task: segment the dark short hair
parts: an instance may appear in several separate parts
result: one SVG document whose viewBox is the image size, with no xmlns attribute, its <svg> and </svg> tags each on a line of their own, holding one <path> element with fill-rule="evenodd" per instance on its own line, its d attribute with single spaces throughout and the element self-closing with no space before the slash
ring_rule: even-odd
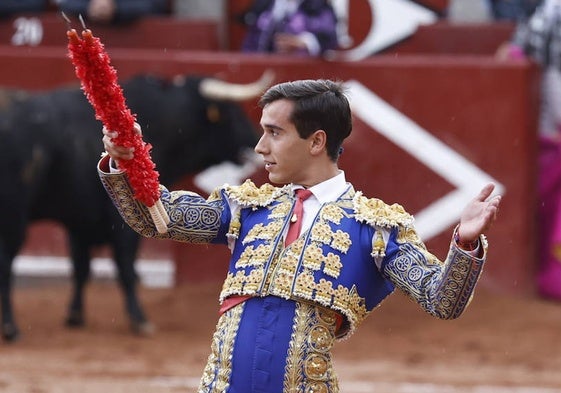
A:
<svg viewBox="0 0 561 393">
<path fill-rule="evenodd" d="M 290 119 L 295 126 L 301 138 L 305 139 L 318 130 L 324 130 L 327 136 L 327 153 L 334 162 L 338 159 L 343 141 L 352 132 L 352 117 L 349 103 L 345 93 L 345 89 L 341 82 L 336 82 L 329 80 L 321 79 L 317 80 L 302 80 L 280 83 L 269 88 L 262 96 L 258 105 L 263 108 L 268 104 L 280 99 L 287 99 L 295 103 Z"/>
</svg>

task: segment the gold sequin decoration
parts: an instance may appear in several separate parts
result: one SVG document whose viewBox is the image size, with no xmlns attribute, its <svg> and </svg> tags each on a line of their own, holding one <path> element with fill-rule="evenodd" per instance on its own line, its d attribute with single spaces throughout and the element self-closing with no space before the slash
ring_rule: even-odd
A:
<svg viewBox="0 0 561 393">
<path fill-rule="evenodd" d="M 305 374 L 310 378 L 316 380 L 326 380 L 326 373 L 328 369 L 328 360 L 323 356 L 319 354 L 312 354 L 306 358 L 305 362 Z"/>
<path fill-rule="evenodd" d="M 257 293 L 261 286 L 264 276 L 264 269 L 260 268 L 261 269 L 253 269 L 250 273 L 245 282 L 244 287 L 244 292 L 251 295 Z"/>
<path fill-rule="evenodd" d="M 275 290 L 275 294 L 284 298 L 289 298 L 291 293 L 293 279 L 294 279 L 297 267 L 298 261 L 297 255 L 291 254 L 285 256 L 282 260 L 282 264 L 278 268 L 273 280 L 272 279 Z"/>
<path fill-rule="evenodd" d="M 223 284 L 223 285 L 220 297 L 221 302 L 229 296 L 236 294 L 256 295 L 261 287 L 264 277 L 264 268 L 254 268 L 247 276 L 243 270 L 237 271 L 235 275 L 229 272 Z"/>
<path fill-rule="evenodd" d="M 337 318 L 337 314 L 333 311 L 326 308 L 318 308 L 317 315 L 320 320 L 324 323 L 330 325 L 334 325 L 336 322 Z"/>
<path fill-rule="evenodd" d="M 363 196 L 361 192 L 356 192 L 353 201 L 356 221 L 365 222 L 373 226 L 380 226 L 388 228 L 400 226 L 408 227 L 412 227 L 413 223 L 413 217 L 405 211 L 401 205 L 397 204 L 388 205 L 379 199 L 373 198 L 370 199 Z"/>
<path fill-rule="evenodd" d="M 236 239 L 239 237 L 240 229 L 241 226 L 240 221 L 240 213 L 239 210 L 231 220 L 229 228 L 228 235 Z"/>
<path fill-rule="evenodd" d="M 243 240 L 244 245 L 249 243 L 258 239 L 262 240 L 266 240 L 270 241 L 276 237 L 280 231 L 282 227 L 282 222 L 278 221 L 272 221 L 265 225 L 261 223 L 253 226 Z"/>
<path fill-rule="evenodd" d="M 298 238 L 288 246 L 290 248 L 290 252 L 291 252 L 297 255 L 301 255 L 303 251 L 304 247 L 304 238 L 300 237 Z"/>
<path fill-rule="evenodd" d="M 421 242 L 419 237 L 417 233 L 414 228 L 400 228 L 400 230 L 398 233 L 397 241 L 400 243 L 419 243 Z"/>
<path fill-rule="evenodd" d="M 294 321 L 287 357 L 283 392 L 324 393 L 338 393 L 339 391 L 337 379 L 332 367 L 330 351 L 335 339 L 335 318 L 330 323 L 319 317 L 324 313 L 332 314 L 331 311 L 306 303 L 296 302 Z"/>
<path fill-rule="evenodd" d="M 329 391 L 326 383 L 321 382 L 314 382 L 309 384 L 308 384 L 305 390 L 305 393 L 328 393 Z"/>
<path fill-rule="evenodd" d="M 321 269 L 321 264 L 324 258 L 323 256 L 322 249 L 317 245 L 311 242 L 304 251 L 304 255 L 303 260 L 305 268 L 311 269 L 315 271 Z"/>
<path fill-rule="evenodd" d="M 350 290 L 342 285 L 338 285 L 334 292 L 332 309 L 337 310 L 347 318 L 350 323 L 350 329 L 347 335 L 352 334 L 358 325 L 367 317 L 369 312 L 366 307 L 365 299 L 360 296 L 354 286 Z"/>
<path fill-rule="evenodd" d="M 347 233 L 340 230 L 337 230 L 333 235 L 333 239 L 331 243 L 331 246 L 335 249 L 343 253 L 346 253 L 350 247 L 352 243 L 350 239 L 350 235 Z"/>
<path fill-rule="evenodd" d="M 308 342 L 311 347 L 318 352 L 325 353 L 330 350 L 333 345 L 334 341 L 334 337 L 325 326 L 319 325 L 313 327 L 308 338 Z"/>
<path fill-rule="evenodd" d="M 318 242 L 326 244 L 330 244 L 333 233 L 329 225 L 325 222 L 318 222 L 313 225 L 311 235 L 311 239 Z"/>
<path fill-rule="evenodd" d="M 312 297 L 316 284 L 315 285 L 313 274 L 305 272 L 297 276 L 296 281 L 295 292 L 305 298 L 309 299 L 313 299 Z"/>
<path fill-rule="evenodd" d="M 284 220 L 289 213 L 292 208 L 292 202 L 290 201 L 286 201 L 288 202 L 279 203 L 272 207 L 268 217 L 270 219 L 282 219 Z"/>
<path fill-rule="evenodd" d="M 316 286 L 315 285 L 316 293 L 315 300 L 322 304 L 326 306 L 330 306 L 332 302 L 333 290 L 331 281 L 328 281 L 322 278 Z"/>
<path fill-rule="evenodd" d="M 268 260 L 271 254 L 272 250 L 271 245 L 265 244 L 259 244 L 255 249 L 253 245 L 246 247 L 236 262 L 236 267 L 238 268 L 251 266 L 264 265 Z"/>
<path fill-rule="evenodd" d="M 342 264 L 339 256 L 334 254 L 330 252 L 325 258 L 325 265 L 323 271 L 325 274 L 330 276 L 334 278 L 338 278 L 339 277 L 342 266 Z"/>
<path fill-rule="evenodd" d="M 329 221 L 339 225 L 341 220 L 343 217 L 343 210 L 337 206 L 333 204 L 328 204 L 322 209 L 321 214 L 321 218 L 327 221 Z"/>
<path fill-rule="evenodd" d="M 377 230 L 375 236 L 375 240 L 373 241 L 373 245 L 372 256 L 375 257 L 384 257 L 385 255 L 385 248 L 386 246 L 381 231 Z"/>
<path fill-rule="evenodd" d="M 277 188 L 268 183 L 263 184 L 261 187 L 257 187 L 252 181 L 248 179 L 242 184 L 238 186 L 229 186 L 224 189 L 231 199 L 239 203 L 241 207 L 260 206 L 264 206 L 268 205 L 279 195 L 287 190 L 288 186 L 281 188 Z"/>
</svg>

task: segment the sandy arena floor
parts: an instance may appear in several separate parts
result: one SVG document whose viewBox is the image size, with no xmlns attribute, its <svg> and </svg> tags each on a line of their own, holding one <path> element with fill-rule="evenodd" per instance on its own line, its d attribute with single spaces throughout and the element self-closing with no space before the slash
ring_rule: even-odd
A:
<svg viewBox="0 0 561 393">
<path fill-rule="evenodd" d="M 0 343 L 0 392 L 19 393 L 147 393 L 194 392 L 209 350 L 210 340 L 217 317 L 217 296 L 220 283 L 164 289 L 142 288 L 141 295 L 148 314 L 157 327 L 157 333 L 150 338 L 133 336 L 129 331 L 123 312 L 121 294 L 112 280 L 94 280 L 88 291 L 88 326 L 81 330 L 69 330 L 62 325 L 69 293 L 69 282 L 63 279 L 36 285 L 18 285 L 15 295 L 18 321 L 23 334 L 20 340 L 13 344 Z M 399 293 L 393 295 L 375 311 L 352 338 L 336 345 L 335 364 L 343 393 L 442 393 L 447 392 L 508 393 L 561 393 L 561 305 L 537 299 L 524 299 L 495 295 L 479 289 L 469 309 L 460 319 L 453 321 L 440 321 L 424 314 L 418 307 Z"/>
</svg>

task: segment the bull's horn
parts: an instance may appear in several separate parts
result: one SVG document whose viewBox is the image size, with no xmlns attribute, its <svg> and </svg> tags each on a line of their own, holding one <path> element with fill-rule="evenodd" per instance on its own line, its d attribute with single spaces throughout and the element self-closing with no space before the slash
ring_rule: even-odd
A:
<svg viewBox="0 0 561 393">
<path fill-rule="evenodd" d="M 252 99 L 263 93 L 272 83 L 274 79 L 274 72 L 271 70 L 266 70 L 258 81 L 247 84 L 235 84 L 223 81 L 213 78 L 205 78 L 200 84 L 199 90 L 202 96 L 208 98 L 208 99 L 242 101 Z"/>
</svg>

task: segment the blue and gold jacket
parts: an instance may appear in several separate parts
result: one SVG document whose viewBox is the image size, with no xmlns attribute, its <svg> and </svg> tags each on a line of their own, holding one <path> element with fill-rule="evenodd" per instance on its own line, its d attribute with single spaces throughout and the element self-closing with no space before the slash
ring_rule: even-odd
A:
<svg viewBox="0 0 561 393">
<path fill-rule="evenodd" d="M 445 262 L 440 261 L 426 249 L 414 229 L 412 217 L 399 205 L 388 205 L 378 199 L 368 199 L 349 185 L 348 190 L 335 202 L 322 205 L 310 228 L 286 248 L 282 239 L 295 202 L 290 186 L 278 188 L 268 184 L 258 187 L 249 180 L 239 186 L 225 186 L 217 189 L 206 199 L 195 193 L 183 191 L 170 191 L 161 186 L 161 199 L 170 218 L 167 234 L 158 233 L 145 206 L 135 199 L 124 174 L 109 174 L 99 170 L 102 183 L 125 221 L 142 236 L 164 238 L 193 243 L 233 243 L 232 256 L 220 296 L 220 302 L 233 295 L 266 296 L 271 295 L 303 302 L 310 302 L 336 311 L 344 317 L 343 327 L 338 331 L 338 338 L 347 338 L 380 302 L 397 287 L 411 297 L 432 315 L 445 319 L 457 318 L 469 303 L 482 269 L 487 247 L 485 237 L 481 237 L 482 257 L 477 258 L 458 248 L 453 240 Z M 241 208 L 232 216 L 230 202 L 236 202 Z"/>
</svg>

